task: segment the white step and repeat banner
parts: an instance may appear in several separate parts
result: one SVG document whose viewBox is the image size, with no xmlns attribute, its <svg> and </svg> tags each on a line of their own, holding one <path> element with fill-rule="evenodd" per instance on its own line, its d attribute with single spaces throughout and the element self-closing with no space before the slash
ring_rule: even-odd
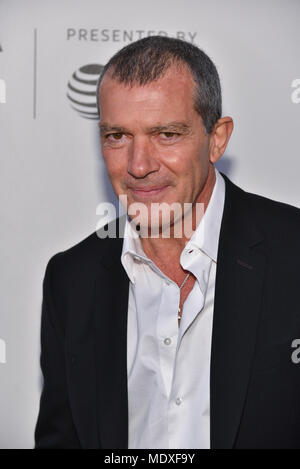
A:
<svg viewBox="0 0 300 469">
<path fill-rule="evenodd" d="M 113 53 L 130 42 L 149 35 L 159 34 L 186 39 L 200 46 L 214 61 L 219 71 L 223 90 L 223 115 L 233 116 L 235 127 L 230 144 L 218 167 L 236 183 L 247 190 L 295 205 L 300 207 L 299 173 L 300 169 L 299 141 L 300 105 L 300 0 L 135 0 L 128 1 L 114 0 L 0 0 L 0 175 L 1 205 L 0 280 L 1 284 L 0 313 L 0 448 L 31 448 L 40 395 L 39 344 L 42 282 L 47 261 L 54 253 L 68 248 L 95 230 L 98 219 L 95 209 L 100 202 L 115 200 L 106 175 L 100 151 L 95 108 L 95 83 L 101 68 Z"/>
</svg>

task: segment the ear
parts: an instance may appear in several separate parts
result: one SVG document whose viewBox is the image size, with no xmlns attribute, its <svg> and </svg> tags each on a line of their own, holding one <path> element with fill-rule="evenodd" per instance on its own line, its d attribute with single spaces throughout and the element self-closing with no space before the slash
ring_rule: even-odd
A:
<svg viewBox="0 0 300 469">
<path fill-rule="evenodd" d="M 233 130 L 233 121 L 231 117 L 227 116 L 222 118 L 221 118 L 216 122 L 210 135 L 210 140 L 209 149 L 210 159 L 211 163 L 216 163 L 220 158 L 223 154 L 225 150 Z"/>
</svg>

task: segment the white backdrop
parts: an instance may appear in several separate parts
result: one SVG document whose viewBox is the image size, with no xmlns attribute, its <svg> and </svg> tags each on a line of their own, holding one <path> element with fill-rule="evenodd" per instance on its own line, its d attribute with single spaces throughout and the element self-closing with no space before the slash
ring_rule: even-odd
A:
<svg viewBox="0 0 300 469">
<path fill-rule="evenodd" d="M 300 0 L 165 0 L 134 1 L 110 0 L 0 0 L 0 173 L 1 207 L 0 280 L 1 284 L 0 329 L 0 448 L 29 448 L 33 446 L 33 433 L 38 410 L 41 380 L 39 368 L 39 335 L 43 277 L 47 261 L 54 253 L 66 249 L 94 231 L 97 223 L 96 207 L 99 202 L 113 200 L 99 148 L 96 120 L 82 118 L 84 112 L 93 112 L 94 97 L 73 91 L 68 86 L 93 93 L 94 85 L 85 83 L 96 79 L 93 74 L 112 54 L 130 41 L 151 34 L 165 34 L 184 38 L 200 46 L 214 61 L 219 71 L 223 90 L 224 115 L 232 115 L 236 127 L 227 151 L 218 167 L 236 183 L 247 190 L 300 206 L 299 170 L 300 70 L 299 55 L 300 33 Z M 80 106 L 73 101 L 84 102 Z"/>
</svg>

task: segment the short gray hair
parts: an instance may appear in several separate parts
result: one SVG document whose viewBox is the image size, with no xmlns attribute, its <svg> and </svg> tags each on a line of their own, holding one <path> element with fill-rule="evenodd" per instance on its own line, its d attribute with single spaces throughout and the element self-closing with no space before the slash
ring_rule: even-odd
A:
<svg viewBox="0 0 300 469">
<path fill-rule="evenodd" d="M 155 81 L 161 77 L 172 64 L 183 64 L 187 66 L 191 73 L 196 84 L 195 93 L 195 110 L 201 115 L 205 129 L 207 133 L 211 132 L 215 123 L 222 116 L 222 102 L 221 89 L 219 77 L 216 67 L 210 58 L 200 49 L 196 46 L 180 39 L 171 38 L 163 36 L 151 36 L 132 43 L 124 47 L 114 55 L 104 67 L 98 81 L 97 88 L 97 102 L 99 115 L 100 115 L 99 96 L 100 85 L 105 74 L 108 70 L 111 72 L 111 78 L 125 84 L 132 85 L 136 84 L 143 85 Z"/>
</svg>

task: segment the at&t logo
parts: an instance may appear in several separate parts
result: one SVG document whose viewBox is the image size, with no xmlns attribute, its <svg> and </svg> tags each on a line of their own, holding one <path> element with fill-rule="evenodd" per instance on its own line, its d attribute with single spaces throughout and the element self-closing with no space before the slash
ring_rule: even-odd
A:
<svg viewBox="0 0 300 469">
<path fill-rule="evenodd" d="M 96 88 L 98 79 L 103 67 L 101 64 L 89 64 L 81 67 L 74 72 L 68 83 L 68 87 L 67 96 L 71 106 L 74 110 L 78 112 L 81 117 L 94 120 L 98 119 L 98 115 L 96 97 Z"/>
</svg>

